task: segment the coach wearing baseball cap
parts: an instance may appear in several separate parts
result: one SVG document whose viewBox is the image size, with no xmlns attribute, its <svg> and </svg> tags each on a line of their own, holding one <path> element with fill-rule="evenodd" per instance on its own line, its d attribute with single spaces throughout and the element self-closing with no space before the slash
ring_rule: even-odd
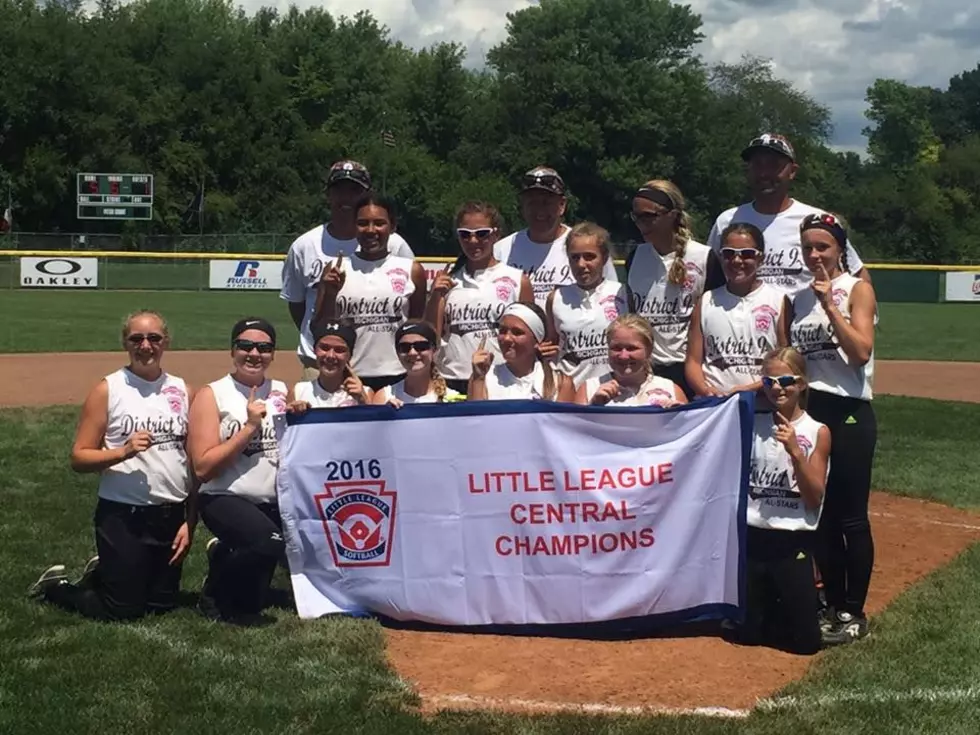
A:
<svg viewBox="0 0 980 735">
<path fill-rule="evenodd" d="M 494 255 L 498 261 L 521 269 L 529 276 L 533 289 L 535 302 L 543 308 L 553 288 L 574 282 L 568 263 L 565 245 L 570 228 L 563 220 L 567 205 L 565 181 L 555 169 L 539 165 L 524 174 L 521 180 L 520 201 L 521 213 L 527 227 L 498 241 L 494 247 Z M 619 281 L 613 262 L 609 258 L 604 269 L 604 277 L 611 281 Z"/>
<path fill-rule="evenodd" d="M 315 379 L 318 374 L 309 324 L 316 297 L 316 285 L 320 279 L 325 261 L 336 257 L 342 252 L 349 256 L 357 249 L 355 205 L 359 198 L 372 189 L 372 181 L 368 168 L 355 160 L 341 160 L 331 166 L 326 177 L 326 189 L 330 210 L 329 223 L 319 225 L 297 238 L 291 245 L 283 267 L 280 297 L 288 302 L 290 315 L 300 333 L 300 342 L 296 353 L 304 366 L 304 379 Z M 414 253 L 405 240 L 396 233 L 391 233 L 387 247 L 391 254 L 414 259 Z"/>
<path fill-rule="evenodd" d="M 800 243 L 800 224 L 805 217 L 823 211 L 790 197 L 790 189 L 799 169 L 795 149 L 785 136 L 765 132 L 751 141 L 742 151 L 741 156 L 746 165 L 748 183 L 754 197 L 752 201 L 727 210 L 717 217 L 708 238 L 708 243 L 720 257 L 720 235 L 729 224 L 741 222 L 753 224 L 763 232 L 765 241 L 765 257 L 758 272 L 762 280 L 784 290 L 791 297 L 812 283 L 812 275 L 803 261 Z M 870 277 L 854 247 L 848 241 L 846 262 L 852 274 L 870 282 Z"/>
</svg>

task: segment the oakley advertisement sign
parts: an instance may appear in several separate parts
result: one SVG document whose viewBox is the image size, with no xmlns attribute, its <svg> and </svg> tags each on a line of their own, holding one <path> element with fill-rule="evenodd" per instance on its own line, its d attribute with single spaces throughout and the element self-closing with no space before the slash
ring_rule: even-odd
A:
<svg viewBox="0 0 980 735">
<path fill-rule="evenodd" d="M 36 257 L 20 257 L 20 286 L 30 288 L 38 287 L 47 288 L 96 288 L 98 284 L 98 258 Z"/>
</svg>

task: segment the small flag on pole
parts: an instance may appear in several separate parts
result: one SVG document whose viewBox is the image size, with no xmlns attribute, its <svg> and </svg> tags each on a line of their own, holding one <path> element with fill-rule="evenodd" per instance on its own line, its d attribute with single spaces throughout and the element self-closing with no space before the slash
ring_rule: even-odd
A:
<svg viewBox="0 0 980 735">
<path fill-rule="evenodd" d="M 388 129 L 382 130 L 382 137 L 383 145 L 387 147 L 395 147 L 395 138 L 393 133 Z"/>
<path fill-rule="evenodd" d="M 181 219 L 182 224 L 189 224 L 195 215 L 200 219 L 203 212 L 204 204 L 204 187 L 202 181 L 198 190 L 191 202 L 182 214 Z"/>
</svg>

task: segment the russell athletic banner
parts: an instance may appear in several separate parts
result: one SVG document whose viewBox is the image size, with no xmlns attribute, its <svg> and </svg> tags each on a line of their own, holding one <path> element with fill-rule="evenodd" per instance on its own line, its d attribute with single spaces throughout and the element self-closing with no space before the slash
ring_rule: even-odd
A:
<svg viewBox="0 0 980 735">
<path fill-rule="evenodd" d="M 394 619 L 450 626 L 575 624 L 657 617 L 671 623 L 702 617 L 740 614 L 748 466 L 754 405 L 752 395 L 740 394 L 673 409 L 575 406 L 548 402 L 510 401 L 320 409 L 289 418 L 280 443 L 279 496 L 294 592 L 300 617 L 311 618 L 333 613 L 378 614 Z"/>
</svg>

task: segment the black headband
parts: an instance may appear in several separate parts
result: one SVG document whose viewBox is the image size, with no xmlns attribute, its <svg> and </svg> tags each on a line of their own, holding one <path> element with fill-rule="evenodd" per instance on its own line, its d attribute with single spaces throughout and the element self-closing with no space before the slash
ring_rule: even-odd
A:
<svg viewBox="0 0 980 735">
<path fill-rule="evenodd" d="M 670 195 L 663 191 L 658 189 L 646 187 L 642 187 L 634 194 L 634 198 L 640 198 L 645 199 L 665 207 L 669 211 L 673 211 L 678 207 Z"/>
<path fill-rule="evenodd" d="M 248 317 L 235 323 L 232 329 L 231 336 L 232 343 L 245 331 L 252 329 L 256 329 L 265 332 L 269 337 L 274 347 L 276 343 L 276 331 L 272 324 L 266 320 L 260 317 Z"/>
<path fill-rule="evenodd" d="M 438 346 L 438 339 L 434 328 L 427 322 L 422 321 L 414 322 L 404 322 L 398 329 L 395 334 L 394 340 L 396 345 L 405 335 L 417 335 L 425 338 L 434 346 Z"/>
<path fill-rule="evenodd" d="M 345 342 L 350 352 L 353 353 L 356 341 L 356 330 L 351 326 L 341 322 L 331 322 L 320 322 L 312 331 L 314 346 L 321 339 L 326 336 L 338 336 Z"/>
<path fill-rule="evenodd" d="M 846 250 L 847 238 L 847 233 L 834 216 L 826 215 L 809 215 L 805 217 L 801 224 L 800 229 L 801 234 L 807 230 L 820 229 L 829 233 L 832 235 L 842 250 Z"/>
</svg>

